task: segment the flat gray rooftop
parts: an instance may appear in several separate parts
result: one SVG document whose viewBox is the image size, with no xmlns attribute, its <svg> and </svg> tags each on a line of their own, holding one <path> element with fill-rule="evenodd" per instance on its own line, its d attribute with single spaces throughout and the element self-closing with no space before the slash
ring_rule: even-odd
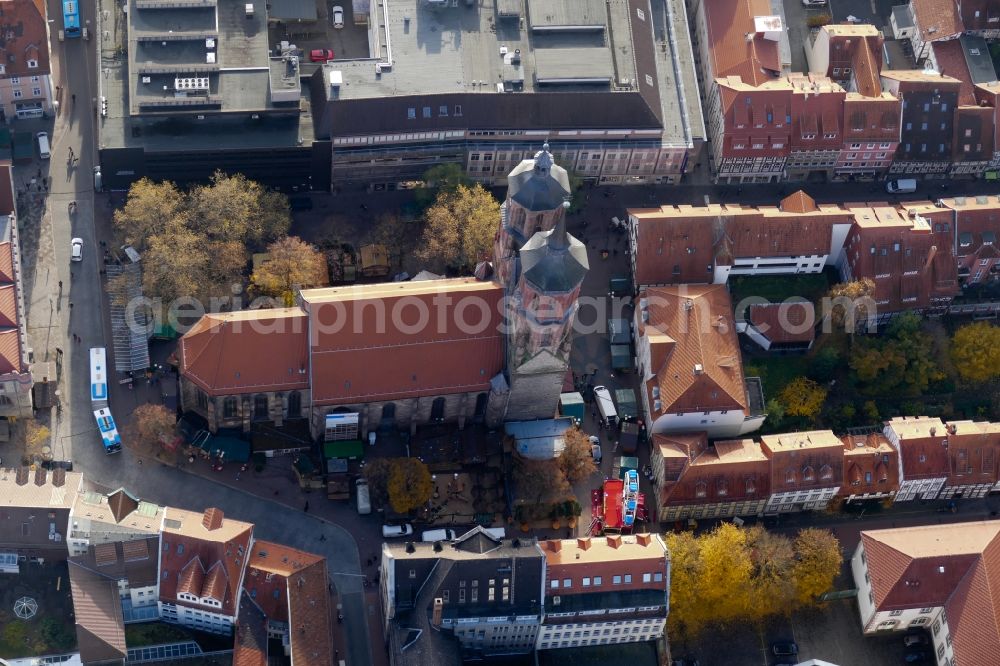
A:
<svg viewBox="0 0 1000 666">
<path fill-rule="evenodd" d="M 529 25 L 533 31 L 550 30 L 602 30 L 607 23 L 608 3 L 603 0 L 572 0 L 568 2 L 564 0 L 526 0 Z"/>
<path fill-rule="evenodd" d="M 158 3 L 147 2 L 129 11 L 129 86 L 130 112 L 134 114 L 156 111 L 212 108 L 226 111 L 261 110 L 268 108 L 268 85 L 270 69 L 265 6 L 263 0 L 218 0 L 212 4 L 183 1 L 174 4 L 169 0 Z M 208 79 L 208 85 L 181 85 L 180 82 L 200 81 Z M 248 16 L 246 4 L 253 5 L 253 10 Z"/>
<path fill-rule="evenodd" d="M 609 79 L 634 79 L 634 65 L 626 4 L 616 2 L 608 4 L 603 0 L 583 0 L 583 12 L 600 5 L 602 17 L 600 34 L 588 33 L 529 34 L 517 21 L 497 19 L 492 6 L 467 7 L 463 1 L 455 7 L 431 8 L 416 0 L 386 0 L 377 13 L 379 21 L 375 27 L 374 52 L 371 59 L 339 60 L 326 65 L 326 69 L 342 72 L 343 82 L 339 94 L 340 99 L 376 98 L 388 96 L 472 92 L 494 93 L 511 71 L 511 60 L 515 51 L 520 51 L 520 75 L 523 79 L 523 91 L 534 91 L 538 62 L 550 69 L 567 60 L 563 56 L 573 49 L 584 63 L 591 63 L 599 76 Z M 622 29 L 618 32 L 605 29 L 609 13 Z M 549 0 L 552 7 L 577 6 L 576 2 Z M 586 67 L 572 62 L 574 75 L 568 79 L 578 78 Z M 375 62 L 390 63 L 392 67 L 383 67 L 380 75 L 376 74 Z M 559 50 L 551 54 L 545 53 L 549 48 Z M 612 60 L 609 49 L 619 56 Z"/>
<path fill-rule="evenodd" d="M 561 82 L 588 81 L 610 83 L 614 76 L 614 66 L 610 49 L 606 48 L 559 48 L 557 49 L 542 49 L 535 52 L 536 74 L 537 80 L 540 84 Z"/>
<path fill-rule="evenodd" d="M 100 43 L 102 74 L 99 78 L 99 94 L 107 99 L 107 116 L 100 117 L 100 148 L 141 148 L 156 152 L 207 152 L 220 150 L 282 148 L 311 143 L 314 138 L 311 113 L 300 112 L 303 102 L 273 103 L 270 99 L 270 81 L 273 62 L 269 56 L 264 16 L 260 13 L 250 20 L 245 17 L 245 1 L 221 0 L 220 24 L 225 30 L 216 30 L 219 66 L 204 71 L 206 42 L 195 39 L 169 40 L 165 48 L 160 41 L 145 41 L 139 45 L 125 28 L 131 18 L 123 14 L 120 0 L 98 0 L 98 21 L 105 14 L 113 19 L 101 22 L 99 27 L 110 35 Z M 173 87 L 177 78 L 209 77 L 209 95 L 216 95 L 220 111 L 246 111 L 251 113 L 231 118 L 211 116 L 204 120 L 196 119 L 201 109 L 179 105 L 151 105 L 154 100 L 174 100 L 173 94 L 164 95 L 163 86 Z M 254 54 L 254 66 L 235 70 L 250 54 Z M 180 0 L 180 13 L 190 12 L 192 3 Z M 251 119 L 250 114 L 257 111 L 263 112 L 258 119 Z M 159 6 L 174 0 L 162 0 L 154 11 L 164 11 Z M 143 14 L 130 5 L 130 14 Z M 205 3 L 210 8 L 216 2 L 209 0 Z M 130 61 L 121 55 L 128 50 Z M 144 77 L 151 81 L 147 84 L 141 83 Z M 267 115 L 268 110 L 281 115 Z"/>
</svg>

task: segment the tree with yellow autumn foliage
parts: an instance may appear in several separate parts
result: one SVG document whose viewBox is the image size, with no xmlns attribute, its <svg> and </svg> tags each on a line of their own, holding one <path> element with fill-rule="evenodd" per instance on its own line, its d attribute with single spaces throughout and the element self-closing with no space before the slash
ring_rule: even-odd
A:
<svg viewBox="0 0 1000 666">
<path fill-rule="evenodd" d="M 953 337 L 951 347 L 951 356 L 959 375 L 966 381 L 978 383 L 1000 378 L 1000 327 L 984 320 L 963 326 L 956 331 Z"/>
<path fill-rule="evenodd" d="M 814 528 L 806 528 L 799 532 L 794 541 L 795 561 L 791 573 L 795 583 L 797 603 L 804 605 L 815 604 L 820 595 L 831 590 L 835 579 L 840 570 L 843 559 L 838 539 L 830 531 Z"/>
<path fill-rule="evenodd" d="M 710 624 L 746 621 L 758 623 L 773 615 L 790 612 L 800 607 L 816 603 L 818 596 L 831 589 L 842 562 L 839 543 L 830 531 L 809 528 L 800 532 L 794 541 L 783 535 L 772 533 L 759 526 L 741 528 L 729 523 L 724 523 L 709 533 L 697 536 L 689 532 L 666 535 L 666 542 L 671 555 L 671 574 L 669 630 L 692 638 Z"/>
<path fill-rule="evenodd" d="M 827 390 L 819 385 L 814 381 L 805 377 L 798 377 L 783 388 L 779 395 L 779 400 L 784 407 L 786 416 L 798 416 L 813 419 L 820 412 L 827 395 Z"/>
<path fill-rule="evenodd" d="M 392 460 L 388 480 L 388 498 L 393 510 L 397 513 L 407 513 L 424 505 L 430 500 L 434 490 L 433 481 L 428 467 L 421 461 L 415 458 L 398 458 Z"/>
</svg>

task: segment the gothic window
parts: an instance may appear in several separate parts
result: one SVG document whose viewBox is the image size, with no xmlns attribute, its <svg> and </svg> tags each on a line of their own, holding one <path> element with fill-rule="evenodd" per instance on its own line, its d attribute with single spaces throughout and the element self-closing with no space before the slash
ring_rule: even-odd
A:
<svg viewBox="0 0 1000 666">
<path fill-rule="evenodd" d="M 298 391 L 293 391 L 288 394 L 288 409 L 287 407 L 288 418 L 297 418 L 301 416 L 301 393 Z"/>
<path fill-rule="evenodd" d="M 717 482 L 717 496 L 728 496 L 728 481 L 725 479 L 719 479 Z"/>
<path fill-rule="evenodd" d="M 814 469 L 810 466 L 806 466 L 803 470 L 803 480 L 807 482 L 811 482 L 815 480 L 815 474 Z"/>
<path fill-rule="evenodd" d="M 796 472 L 792 469 L 787 469 L 785 475 L 785 480 L 786 484 L 796 484 Z"/>
<path fill-rule="evenodd" d="M 755 480 L 751 478 L 747 478 L 745 481 L 746 494 L 750 495 L 755 494 L 756 490 L 756 485 Z"/>
<path fill-rule="evenodd" d="M 707 484 L 703 481 L 698 481 L 695 486 L 695 496 L 699 498 L 706 497 L 707 493 Z"/>
<path fill-rule="evenodd" d="M 820 480 L 831 480 L 833 477 L 833 472 L 832 468 L 828 465 L 823 465 L 820 469 Z"/>
<path fill-rule="evenodd" d="M 443 421 L 446 403 L 445 398 L 439 397 L 432 402 L 431 417 L 431 421 Z"/>
<path fill-rule="evenodd" d="M 258 394 L 254 396 L 254 420 L 266 420 L 268 417 L 268 398 L 266 394 Z"/>
</svg>

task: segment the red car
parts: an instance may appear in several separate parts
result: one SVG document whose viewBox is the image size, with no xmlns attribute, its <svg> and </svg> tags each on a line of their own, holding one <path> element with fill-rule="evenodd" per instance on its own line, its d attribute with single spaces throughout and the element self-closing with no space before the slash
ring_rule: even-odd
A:
<svg viewBox="0 0 1000 666">
<path fill-rule="evenodd" d="M 310 62 L 327 62 L 333 60 L 335 56 L 333 50 L 329 49 L 314 49 L 310 51 Z"/>
</svg>

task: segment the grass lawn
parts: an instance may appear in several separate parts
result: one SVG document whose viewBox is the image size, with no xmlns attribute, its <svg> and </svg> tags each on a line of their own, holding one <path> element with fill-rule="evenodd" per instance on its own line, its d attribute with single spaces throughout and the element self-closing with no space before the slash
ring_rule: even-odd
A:
<svg viewBox="0 0 1000 666">
<path fill-rule="evenodd" d="M 756 376 L 760 377 L 762 382 L 765 402 L 776 397 L 786 385 L 796 378 L 806 374 L 809 364 L 809 357 L 805 355 L 773 355 L 748 358 L 746 361 L 745 372 L 748 377 Z"/>
<path fill-rule="evenodd" d="M 820 273 L 814 274 L 764 276 L 734 276 L 729 279 L 729 285 L 734 304 L 739 303 L 742 299 L 752 297 L 765 299 L 771 302 L 782 302 L 791 297 L 802 297 L 815 303 L 828 292 L 830 286 L 838 281 L 836 271 L 829 268 Z"/>
</svg>

